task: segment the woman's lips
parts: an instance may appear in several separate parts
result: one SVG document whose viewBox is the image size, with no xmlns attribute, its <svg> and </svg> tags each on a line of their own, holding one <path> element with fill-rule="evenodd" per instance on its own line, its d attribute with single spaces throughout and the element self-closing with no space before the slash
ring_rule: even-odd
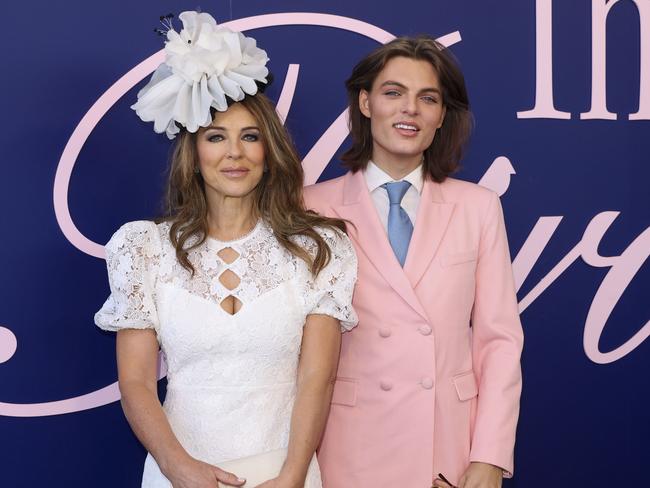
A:
<svg viewBox="0 0 650 488">
<path fill-rule="evenodd" d="M 227 168 L 221 170 L 221 173 L 230 178 L 240 178 L 246 176 L 249 172 L 249 170 L 245 168 Z"/>
</svg>

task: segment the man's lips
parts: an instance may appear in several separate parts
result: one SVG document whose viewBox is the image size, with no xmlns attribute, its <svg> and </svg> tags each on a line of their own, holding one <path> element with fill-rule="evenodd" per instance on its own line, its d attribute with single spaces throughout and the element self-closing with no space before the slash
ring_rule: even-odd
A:
<svg viewBox="0 0 650 488">
<path fill-rule="evenodd" d="M 419 133 L 420 129 L 418 125 L 412 122 L 408 121 L 398 122 L 393 124 L 393 127 L 402 135 L 409 137 L 413 137 Z"/>
</svg>

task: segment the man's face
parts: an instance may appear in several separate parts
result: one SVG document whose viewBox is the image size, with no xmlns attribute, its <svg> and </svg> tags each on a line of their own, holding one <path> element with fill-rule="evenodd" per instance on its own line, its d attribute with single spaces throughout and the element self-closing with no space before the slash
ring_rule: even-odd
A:
<svg viewBox="0 0 650 488">
<path fill-rule="evenodd" d="M 383 166 L 393 163 L 402 164 L 412 161 L 419 164 L 423 153 L 432 143 L 437 129 L 442 125 L 445 114 L 445 108 L 442 103 L 442 91 L 440 87 L 437 73 L 428 61 L 411 59 L 404 57 L 396 57 L 389 60 L 374 82 L 370 92 L 362 90 L 359 95 L 359 102 L 361 113 L 370 119 L 373 142 L 373 161 Z"/>
</svg>

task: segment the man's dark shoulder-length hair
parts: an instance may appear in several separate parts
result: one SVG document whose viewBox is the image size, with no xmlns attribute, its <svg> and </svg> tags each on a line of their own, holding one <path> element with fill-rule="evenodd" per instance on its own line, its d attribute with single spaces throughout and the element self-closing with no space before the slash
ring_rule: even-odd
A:
<svg viewBox="0 0 650 488">
<path fill-rule="evenodd" d="M 437 182 L 442 182 L 449 175 L 457 170 L 471 131 L 472 119 L 464 77 L 453 55 L 442 45 L 428 36 L 417 37 L 399 37 L 373 51 L 358 63 L 346 83 L 349 102 L 349 122 L 352 139 L 352 147 L 341 156 L 344 166 L 354 172 L 364 169 L 372 156 L 373 142 L 371 132 L 370 120 L 361 113 L 359 106 L 359 96 L 361 89 L 370 92 L 375 80 L 391 58 L 402 57 L 430 62 L 438 77 L 442 94 L 442 102 L 447 111 L 442 126 L 438 130 L 431 145 L 424 151 L 423 172 Z"/>
</svg>

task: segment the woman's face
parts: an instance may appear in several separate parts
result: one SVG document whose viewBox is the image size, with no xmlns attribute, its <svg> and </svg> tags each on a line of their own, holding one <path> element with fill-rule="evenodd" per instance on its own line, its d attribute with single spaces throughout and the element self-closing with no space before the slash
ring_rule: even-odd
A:
<svg viewBox="0 0 650 488">
<path fill-rule="evenodd" d="M 437 74 L 429 62 L 402 57 L 396 57 L 389 60 L 374 81 L 370 92 L 362 90 L 359 96 L 359 104 L 362 113 L 370 119 L 373 142 L 373 158 L 388 164 L 396 159 L 420 159 L 423 152 L 431 145 L 437 129 L 443 124 L 445 109 L 442 103 L 442 94 Z"/>
<path fill-rule="evenodd" d="M 206 193 L 221 197 L 242 198 L 250 196 L 262 178 L 265 162 L 265 152 L 260 129 L 258 124 L 248 109 L 239 103 L 235 103 L 224 112 L 217 112 L 211 125 L 199 131 L 197 135 L 197 147 L 200 171 L 204 181 Z"/>
</svg>

